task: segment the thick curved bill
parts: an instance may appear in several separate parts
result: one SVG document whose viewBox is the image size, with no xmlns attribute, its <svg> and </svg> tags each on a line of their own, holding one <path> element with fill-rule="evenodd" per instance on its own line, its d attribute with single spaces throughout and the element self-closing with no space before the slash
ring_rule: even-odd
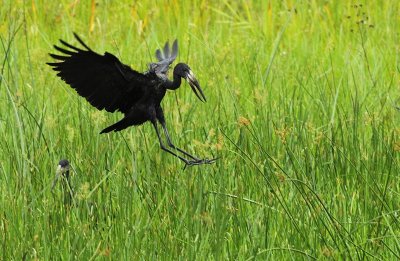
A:
<svg viewBox="0 0 400 261">
<path fill-rule="evenodd" d="M 186 77 L 186 79 L 188 82 L 191 88 L 196 95 L 202 102 L 206 102 L 206 99 L 204 94 L 199 84 L 192 71 L 190 70 Z"/>
</svg>

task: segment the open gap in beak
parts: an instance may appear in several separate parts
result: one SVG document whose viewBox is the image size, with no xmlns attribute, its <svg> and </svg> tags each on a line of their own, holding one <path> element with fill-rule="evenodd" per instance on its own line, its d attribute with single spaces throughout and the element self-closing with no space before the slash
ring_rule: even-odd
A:
<svg viewBox="0 0 400 261">
<path fill-rule="evenodd" d="M 192 71 L 189 71 L 186 77 L 186 79 L 188 82 L 192 90 L 199 99 L 200 100 L 203 102 L 206 102 L 206 99 L 204 94 L 199 84 Z"/>
</svg>

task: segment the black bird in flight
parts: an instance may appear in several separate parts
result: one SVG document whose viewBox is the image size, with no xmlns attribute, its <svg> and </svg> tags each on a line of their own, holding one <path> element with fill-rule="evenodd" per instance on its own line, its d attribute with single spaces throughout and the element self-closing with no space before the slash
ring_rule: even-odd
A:
<svg viewBox="0 0 400 261">
<path fill-rule="evenodd" d="M 178 49 L 177 39 L 173 43 L 171 51 L 168 42 L 164 46 L 163 51 L 157 50 L 156 55 L 158 62 L 150 63 L 148 71 L 141 73 L 120 62 L 118 58 L 107 51 L 103 56 L 91 50 L 74 32 L 75 39 L 85 48 L 78 48 L 62 40 L 59 41 L 66 47 L 53 46 L 64 55 L 50 54 L 58 62 L 48 63 L 56 72 L 58 76 L 73 88 L 93 106 L 100 110 L 104 109 L 109 112 L 119 111 L 124 114 L 124 118 L 99 133 L 117 132 L 133 125 L 139 125 L 150 121 L 154 127 L 160 143 L 161 149 L 177 157 L 187 165 L 211 164 L 217 159 L 200 159 L 177 147 L 172 143 L 166 125 L 163 111 L 160 104 L 167 90 L 175 90 L 181 86 L 181 77 L 187 80 L 192 90 L 201 101 L 206 101 L 203 91 L 190 68 L 187 64 L 179 63 L 174 67 L 172 81 L 168 79 L 168 71 L 170 66 L 177 57 Z M 159 121 L 164 131 L 169 149 L 164 145 L 157 125 Z M 180 156 L 169 148 L 180 152 L 190 159 Z"/>
</svg>

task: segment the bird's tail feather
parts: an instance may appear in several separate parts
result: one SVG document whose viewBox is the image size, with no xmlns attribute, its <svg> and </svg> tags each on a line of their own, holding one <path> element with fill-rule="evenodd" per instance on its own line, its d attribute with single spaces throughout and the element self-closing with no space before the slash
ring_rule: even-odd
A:
<svg viewBox="0 0 400 261">
<path fill-rule="evenodd" d="M 128 127 L 129 125 L 125 119 L 122 119 L 122 120 L 104 129 L 99 134 L 108 133 L 112 131 L 116 132 L 124 129 Z"/>
</svg>

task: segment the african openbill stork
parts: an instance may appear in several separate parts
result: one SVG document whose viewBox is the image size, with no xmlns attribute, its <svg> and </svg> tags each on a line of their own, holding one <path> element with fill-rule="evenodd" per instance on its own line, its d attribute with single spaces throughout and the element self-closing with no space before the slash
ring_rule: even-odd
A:
<svg viewBox="0 0 400 261">
<path fill-rule="evenodd" d="M 56 71 L 58 76 L 73 88 L 93 106 L 100 110 L 104 109 L 109 112 L 119 111 L 124 114 L 124 118 L 99 133 L 117 132 L 133 125 L 139 125 L 150 121 L 154 127 L 162 150 L 167 152 L 177 157 L 187 165 L 211 164 L 217 159 L 200 159 L 177 147 L 172 143 L 167 129 L 163 111 L 160 104 L 165 95 L 167 90 L 176 90 L 181 86 L 181 78 L 186 79 L 196 96 L 202 101 L 206 101 L 203 91 L 190 68 L 187 64 L 179 63 L 174 67 L 172 81 L 168 79 L 167 74 L 170 66 L 177 57 L 178 49 L 178 40 L 174 40 L 171 51 L 168 42 L 164 46 L 163 51 L 157 50 L 156 55 L 158 62 L 150 63 L 148 71 L 141 73 L 120 62 L 118 58 L 112 54 L 107 52 L 102 56 L 92 50 L 74 33 L 75 38 L 85 49 L 78 48 L 62 40 L 59 41 L 66 47 L 53 46 L 64 55 L 50 54 L 58 62 L 47 63 Z M 162 126 L 169 148 L 164 145 L 157 125 L 158 121 Z M 170 148 L 175 149 L 191 159 L 185 158 L 172 151 Z"/>
</svg>

